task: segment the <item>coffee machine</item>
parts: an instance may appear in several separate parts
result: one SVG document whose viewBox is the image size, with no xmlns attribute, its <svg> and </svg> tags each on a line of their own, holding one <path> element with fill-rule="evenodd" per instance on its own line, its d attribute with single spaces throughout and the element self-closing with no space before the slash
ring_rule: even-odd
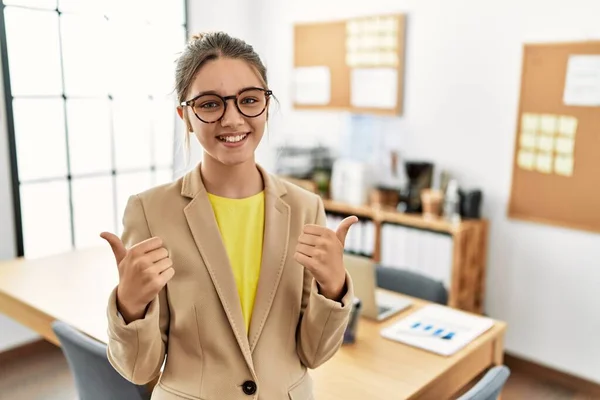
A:
<svg viewBox="0 0 600 400">
<path fill-rule="evenodd" d="M 432 187 L 434 165 L 430 162 L 418 161 L 406 161 L 405 166 L 406 174 L 408 178 L 408 182 L 401 196 L 399 210 L 408 213 L 422 213 L 421 194 L 421 190 Z"/>
</svg>

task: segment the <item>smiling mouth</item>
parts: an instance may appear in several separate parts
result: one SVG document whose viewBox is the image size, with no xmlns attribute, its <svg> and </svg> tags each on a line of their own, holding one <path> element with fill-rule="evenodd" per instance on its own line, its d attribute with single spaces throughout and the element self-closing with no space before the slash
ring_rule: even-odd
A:
<svg viewBox="0 0 600 400">
<path fill-rule="evenodd" d="M 249 134 L 250 133 L 245 133 L 237 135 L 217 136 L 218 140 L 219 140 L 226 143 L 235 143 L 240 142 L 246 138 Z"/>
</svg>

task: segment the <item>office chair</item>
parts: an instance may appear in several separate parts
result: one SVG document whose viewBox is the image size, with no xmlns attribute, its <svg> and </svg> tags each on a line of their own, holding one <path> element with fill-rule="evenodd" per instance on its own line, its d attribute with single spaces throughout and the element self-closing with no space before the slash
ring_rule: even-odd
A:
<svg viewBox="0 0 600 400">
<path fill-rule="evenodd" d="M 63 353 L 66 358 L 75 381 L 80 400 L 146 400 L 150 399 L 150 394 L 145 386 L 138 386 L 126 380 L 109 363 L 106 352 L 106 346 L 94 340 L 61 321 L 53 321 L 52 328 L 60 342 Z"/>
<path fill-rule="evenodd" d="M 377 285 L 381 288 L 415 297 L 436 303 L 446 305 L 448 300 L 448 293 L 442 282 L 433 279 L 412 271 L 378 265 L 376 268 Z"/>
<path fill-rule="evenodd" d="M 470 389 L 456 400 L 496 400 L 500 394 L 504 385 L 510 374 L 510 369 L 503 365 L 499 365 L 492 368 Z"/>
</svg>

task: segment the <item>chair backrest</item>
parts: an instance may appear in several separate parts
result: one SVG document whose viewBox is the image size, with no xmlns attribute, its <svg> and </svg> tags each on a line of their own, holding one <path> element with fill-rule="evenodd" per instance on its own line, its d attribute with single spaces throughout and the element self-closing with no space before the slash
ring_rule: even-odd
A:
<svg viewBox="0 0 600 400">
<path fill-rule="evenodd" d="M 499 365 L 492 368 L 470 389 L 457 400 L 496 400 L 500 394 L 510 374 L 510 369 L 503 365 Z"/>
<path fill-rule="evenodd" d="M 448 298 L 448 293 L 442 282 L 425 276 L 412 271 L 378 265 L 376 268 L 377 285 L 381 288 L 419 298 L 443 305 L 447 304 Z"/>
<path fill-rule="evenodd" d="M 128 381 L 117 372 L 108 361 L 106 350 L 106 346 L 87 336 L 62 321 L 55 321 L 52 325 L 53 330 L 58 338 L 72 374 L 74 378 L 80 400 L 147 400 L 151 396 L 146 387 L 136 385 Z"/>
</svg>

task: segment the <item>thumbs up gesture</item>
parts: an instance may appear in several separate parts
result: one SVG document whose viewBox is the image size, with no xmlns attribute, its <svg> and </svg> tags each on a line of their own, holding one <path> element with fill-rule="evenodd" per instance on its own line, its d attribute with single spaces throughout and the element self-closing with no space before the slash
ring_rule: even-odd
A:
<svg viewBox="0 0 600 400">
<path fill-rule="evenodd" d="M 174 275 L 173 264 L 161 239 L 157 237 L 151 238 L 137 244 L 127 250 L 120 238 L 110 232 L 103 232 L 100 236 L 108 242 L 114 254 L 119 272 L 119 283 L 117 289 L 117 308 L 127 323 L 140 319 L 144 317 L 147 306 Z"/>
<path fill-rule="evenodd" d="M 303 233 L 300 235 L 294 259 L 310 271 L 313 275 L 319 286 L 321 295 L 333 300 L 338 300 L 343 294 L 345 282 L 345 268 L 343 264 L 343 256 L 345 241 L 348 231 L 352 225 L 359 220 L 355 215 L 344 219 L 340 224 L 335 232 L 327 227 L 309 224 L 304 226 Z"/>
</svg>

